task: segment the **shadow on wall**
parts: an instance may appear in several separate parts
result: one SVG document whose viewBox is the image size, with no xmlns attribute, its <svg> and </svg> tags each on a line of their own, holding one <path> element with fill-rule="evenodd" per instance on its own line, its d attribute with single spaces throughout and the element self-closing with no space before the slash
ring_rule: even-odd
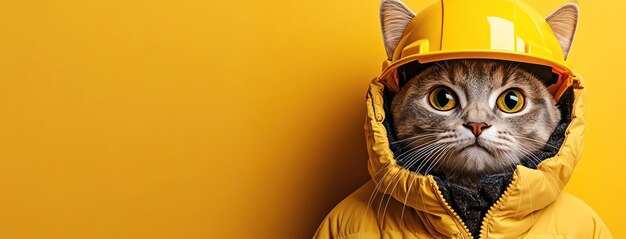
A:
<svg viewBox="0 0 626 239">
<path fill-rule="evenodd" d="M 319 142 L 317 154 L 322 161 L 315 165 L 317 167 L 311 169 L 315 177 L 308 182 L 308 189 L 301 192 L 306 193 L 299 210 L 293 212 L 292 218 L 303 219 L 299 224 L 300 230 L 291 230 L 303 233 L 292 238 L 311 238 L 327 214 L 342 200 L 370 179 L 367 169 L 367 153 L 363 127 L 366 113 L 365 98 L 368 82 L 361 79 L 363 90 L 358 94 L 347 95 L 339 98 L 328 107 L 328 112 L 319 120 L 319 124 L 311 128 L 313 132 L 324 131 L 325 139 Z M 354 92 L 354 88 L 350 90 Z"/>
</svg>

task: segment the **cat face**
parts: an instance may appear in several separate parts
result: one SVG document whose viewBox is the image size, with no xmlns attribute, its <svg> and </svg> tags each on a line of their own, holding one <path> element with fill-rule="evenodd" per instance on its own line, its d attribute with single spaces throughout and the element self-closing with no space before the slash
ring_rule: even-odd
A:
<svg viewBox="0 0 626 239">
<path fill-rule="evenodd" d="M 391 103 L 391 112 L 398 139 L 408 149 L 396 157 L 397 162 L 407 168 L 413 168 L 418 171 L 435 168 L 449 175 L 450 179 L 469 180 L 478 178 L 485 174 L 503 171 L 519 163 L 520 159 L 543 147 L 560 120 L 560 113 L 555 101 L 542 82 L 531 74 L 520 68 L 518 63 L 504 61 L 470 59 L 443 61 L 428 67 L 407 82 L 399 93 L 394 96 Z"/>
</svg>

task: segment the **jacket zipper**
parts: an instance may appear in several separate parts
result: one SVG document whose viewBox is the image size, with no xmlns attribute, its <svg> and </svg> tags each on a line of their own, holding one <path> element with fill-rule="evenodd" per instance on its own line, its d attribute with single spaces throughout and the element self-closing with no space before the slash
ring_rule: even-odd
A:
<svg viewBox="0 0 626 239">
<path fill-rule="evenodd" d="M 458 215 L 451 207 L 447 202 L 438 188 L 439 187 L 435 187 L 435 183 L 431 181 L 431 185 L 435 190 L 438 194 L 439 197 L 441 201 L 444 205 L 444 207 L 448 212 L 448 214 L 452 214 L 453 218 L 456 222 L 457 224 L 461 224 L 463 227 L 462 235 L 463 233 L 464 238 L 473 238 L 469 230 L 466 225 Z"/>
<path fill-rule="evenodd" d="M 513 177 L 511 181 L 504 192 L 499 198 L 496 203 L 492 205 L 485 216 L 483 221 L 482 221 L 480 233 L 479 238 L 487 238 L 488 224 L 491 220 L 497 209 L 499 209 L 506 199 L 507 198 L 508 198 L 513 187 L 513 185 L 517 184 L 517 174 L 513 172 Z"/>
<path fill-rule="evenodd" d="M 496 203 L 492 205 L 485 216 L 483 221 L 482 221 L 479 239 L 483 238 L 487 238 L 487 231 L 488 223 L 491 219 L 497 208 L 498 208 L 503 204 L 505 200 L 509 195 L 513 187 L 513 185 L 517 183 L 517 174 L 513 173 L 513 178 L 507 187 L 505 191 L 496 202 Z M 447 213 L 452 214 L 453 218 L 457 223 L 462 225 L 464 229 L 463 236 L 469 238 L 473 238 L 469 230 L 466 225 L 458 215 L 451 207 L 447 202 L 438 188 L 434 186 L 434 183 L 431 183 L 436 192 L 438 193 L 439 197 L 444 205 L 444 208 L 449 212 Z"/>
</svg>

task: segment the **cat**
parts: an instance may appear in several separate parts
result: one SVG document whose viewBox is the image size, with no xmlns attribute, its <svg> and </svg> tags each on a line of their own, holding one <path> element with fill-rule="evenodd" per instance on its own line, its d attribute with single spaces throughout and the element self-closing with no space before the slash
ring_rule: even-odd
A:
<svg viewBox="0 0 626 239">
<path fill-rule="evenodd" d="M 427 173 L 434 169 L 446 175 L 447 180 L 473 189 L 482 176 L 512 170 L 520 161 L 546 145 L 548 140 L 561 118 L 557 103 L 544 84 L 545 79 L 540 79 L 521 64 L 508 61 L 484 59 L 460 59 L 435 62 L 409 78 L 397 94 L 392 98 L 391 111 L 397 139 L 402 145 L 402 150 L 394 151 L 398 163 L 404 167 L 420 173 Z M 381 23 L 386 52 L 390 60 L 406 25 L 415 15 L 406 5 L 396 0 L 383 0 L 381 6 Z M 576 4 L 568 4 L 548 16 L 546 20 L 555 33 L 563 51 L 564 57 L 568 55 L 576 27 L 578 15 L 578 10 Z"/>
<path fill-rule="evenodd" d="M 580 157 L 585 121 L 585 85 L 580 76 L 572 73 L 568 67 L 560 68 L 569 53 L 578 18 L 578 6 L 574 3 L 567 3 L 543 20 L 537 12 L 519 1 L 499 0 L 466 1 L 462 0 L 442 0 L 431 3 L 417 16 L 398 0 L 383 0 L 380 13 L 387 60 L 383 64 L 383 72 L 371 82 L 366 97 L 367 115 L 364 129 L 368 148 L 368 170 L 373 178 L 337 205 L 322 222 L 314 237 L 319 239 L 342 238 L 612 238 L 606 226 L 588 205 L 563 190 Z M 503 36 L 507 40 L 506 55 L 501 54 L 502 46 L 496 36 Z"/>
</svg>

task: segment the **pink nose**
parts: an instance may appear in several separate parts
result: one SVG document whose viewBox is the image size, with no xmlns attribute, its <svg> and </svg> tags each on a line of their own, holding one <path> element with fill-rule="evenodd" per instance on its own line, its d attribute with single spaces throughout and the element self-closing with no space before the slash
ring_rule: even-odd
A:
<svg viewBox="0 0 626 239">
<path fill-rule="evenodd" d="M 462 125 L 464 126 L 464 127 L 472 131 L 473 134 L 477 137 L 481 134 L 483 130 L 490 127 L 492 125 L 489 125 L 483 122 L 478 122 L 480 123 L 474 122 L 470 122 Z"/>
</svg>

